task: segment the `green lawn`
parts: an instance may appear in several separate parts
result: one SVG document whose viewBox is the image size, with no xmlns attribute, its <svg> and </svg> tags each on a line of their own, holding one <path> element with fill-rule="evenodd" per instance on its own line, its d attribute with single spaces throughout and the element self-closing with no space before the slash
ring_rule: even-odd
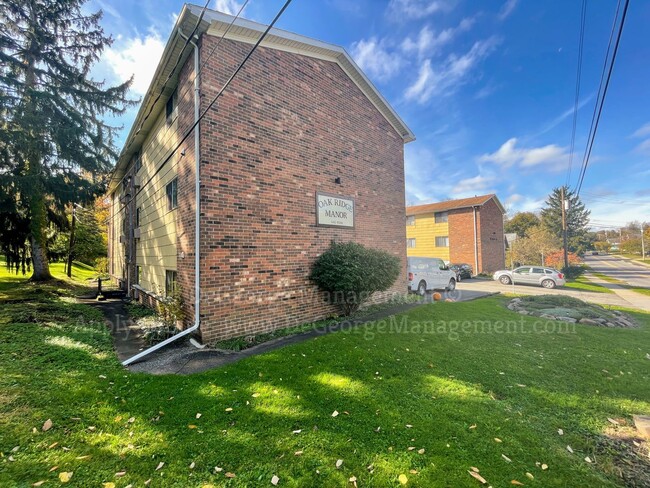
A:
<svg viewBox="0 0 650 488">
<path fill-rule="evenodd" d="M 27 486 L 45 480 L 44 486 L 59 486 L 61 473 L 73 473 L 68 486 L 141 486 L 151 478 L 150 487 L 270 486 L 273 475 L 280 477 L 279 486 L 354 486 L 349 480 L 355 476 L 358 486 L 398 486 L 401 474 L 410 486 L 478 487 L 480 483 L 467 472 L 474 466 L 491 486 L 511 486 L 511 480 L 538 487 L 594 486 L 623 486 L 618 468 L 646 477 L 649 465 L 603 433 L 614 428 L 608 417 L 620 423 L 620 434 L 626 433 L 633 413 L 650 414 L 650 371 L 646 354 L 650 352 L 650 315 L 635 313 L 640 329 L 607 329 L 576 325 L 574 332 L 532 333 L 534 320 L 506 310 L 504 298 L 495 297 L 464 303 L 439 303 L 422 306 L 398 318 L 392 331 L 383 322 L 320 337 L 206 373 L 186 377 L 133 374 L 123 369 L 115 358 L 110 337 L 97 311 L 47 288 L 27 301 L 12 301 L 24 287 L 14 282 L 0 306 L 0 486 Z M 516 321 L 522 331 L 509 333 L 462 333 L 453 320 L 486 321 L 482 329 L 505 320 Z M 429 334 L 417 329 L 417 323 L 434 325 Z M 49 418 L 53 427 L 42 431 Z"/>
<path fill-rule="evenodd" d="M 583 276 L 579 276 L 579 277 L 567 282 L 564 286 L 568 288 L 584 291 L 594 292 L 601 293 L 614 293 L 610 289 L 596 283 L 592 282 Z"/>
</svg>

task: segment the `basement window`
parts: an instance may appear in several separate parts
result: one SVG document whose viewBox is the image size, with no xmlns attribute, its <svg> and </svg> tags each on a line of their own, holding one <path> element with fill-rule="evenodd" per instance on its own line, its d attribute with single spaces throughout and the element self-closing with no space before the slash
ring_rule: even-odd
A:
<svg viewBox="0 0 650 488">
<path fill-rule="evenodd" d="M 174 178 L 166 187 L 166 193 L 168 206 L 168 210 L 172 210 L 178 207 L 178 189 L 177 187 L 178 183 L 178 179 Z"/>
<path fill-rule="evenodd" d="M 165 289 L 166 296 L 170 296 L 176 291 L 177 287 L 177 271 L 173 270 L 166 270 L 166 274 Z"/>
<path fill-rule="evenodd" d="M 416 246 L 416 239 L 414 238 L 410 238 L 408 239 L 407 240 L 407 248 L 415 248 Z"/>
<path fill-rule="evenodd" d="M 447 223 L 448 221 L 448 213 L 446 212 L 438 212 L 436 213 L 435 214 L 435 223 Z"/>
<path fill-rule="evenodd" d="M 449 247 L 449 237 L 447 236 L 437 236 L 435 239 L 435 243 L 436 247 Z"/>
</svg>

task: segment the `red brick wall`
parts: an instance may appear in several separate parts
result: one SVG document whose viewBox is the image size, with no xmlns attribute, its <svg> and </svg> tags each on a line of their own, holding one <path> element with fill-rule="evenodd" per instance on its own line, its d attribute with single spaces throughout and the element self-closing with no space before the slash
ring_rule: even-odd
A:
<svg viewBox="0 0 650 488">
<path fill-rule="evenodd" d="M 486 272 L 490 273 L 505 267 L 503 214 L 494 200 L 492 198 L 480 208 L 479 215 L 480 249 L 480 262 L 481 272 Z"/>
<path fill-rule="evenodd" d="M 473 212 L 471 208 L 469 209 L 459 209 L 448 211 L 450 258 L 451 263 L 466 263 L 471 265 L 475 273 L 479 272 L 475 263 L 474 230 Z"/>
<path fill-rule="evenodd" d="M 321 319 L 339 310 L 324 301 L 323 296 L 308 279 L 311 264 L 333 241 L 353 241 L 385 250 L 399 257 L 405 270 L 405 207 L 402 139 L 336 63 L 260 47 L 201 125 L 202 229 L 201 258 L 201 330 L 204 341 L 256 333 Z M 224 40 L 202 74 L 202 103 L 206 106 L 249 49 L 250 45 Z M 317 190 L 355 198 L 355 229 L 316 227 L 315 194 Z M 202 58 L 211 51 L 217 38 L 204 36 L 201 45 Z M 398 278 L 391 291 L 404 294 L 406 287 L 405 273 Z M 334 183 L 339 176 L 342 184 Z"/>
<path fill-rule="evenodd" d="M 504 251 L 503 214 L 492 198 L 487 203 L 477 208 L 477 216 L 478 268 L 475 263 L 473 208 L 466 208 L 449 211 L 449 217 L 450 261 L 456 263 L 466 263 L 472 265 L 475 274 L 483 272 L 490 273 L 505 267 Z"/>
</svg>

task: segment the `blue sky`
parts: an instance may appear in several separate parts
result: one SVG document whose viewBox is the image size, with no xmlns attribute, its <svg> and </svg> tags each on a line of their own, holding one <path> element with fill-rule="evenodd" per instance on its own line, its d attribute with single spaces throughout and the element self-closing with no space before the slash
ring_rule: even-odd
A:
<svg viewBox="0 0 650 488">
<path fill-rule="evenodd" d="M 345 47 L 418 137 L 405 148 L 407 204 L 415 204 L 495 192 L 511 213 L 522 210 L 539 210 L 551 189 L 566 182 L 571 136 L 581 2 L 505 0 L 482 2 L 467 0 L 295 0 L 278 23 L 278 27 Z M 650 2 L 631 2 L 619 52 L 581 196 L 591 210 L 594 227 L 616 226 L 632 220 L 650 221 L 650 46 L 649 38 Z M 103 25 L 116 41 L 103 55 L 95 74 L 110 81 L 120 81 L 135 73 L 134 95 L 143 95 L 183 1 L 170 0 L 141 0 L 135 3 L 118 0 L 90 0 L 88 9 L 104 9 Z M 588 2 L 579 111 L 571 185 L 575 185 L 584 150 L 617 1 Z M 250 0 L 242 16 L 268 24 L 284 0 Z M 235 13 L 244 0 L 213 0 L 209 7 Z M 122 118 L 125 137 L 135 114 L 135 108 Z"/>
</svg>

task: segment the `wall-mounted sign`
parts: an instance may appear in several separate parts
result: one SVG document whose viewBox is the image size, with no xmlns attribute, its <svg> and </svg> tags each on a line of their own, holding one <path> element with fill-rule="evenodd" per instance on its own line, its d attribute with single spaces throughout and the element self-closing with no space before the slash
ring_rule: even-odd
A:
<svg viewBox="0 0 650 488">
<path fill-rule="evenodd" d="M 316 194 L 317 225 L 322 226 L 329 226 L 350 228 L 354 228 L 354 199 L 321 193 Z"/>
</svg>

